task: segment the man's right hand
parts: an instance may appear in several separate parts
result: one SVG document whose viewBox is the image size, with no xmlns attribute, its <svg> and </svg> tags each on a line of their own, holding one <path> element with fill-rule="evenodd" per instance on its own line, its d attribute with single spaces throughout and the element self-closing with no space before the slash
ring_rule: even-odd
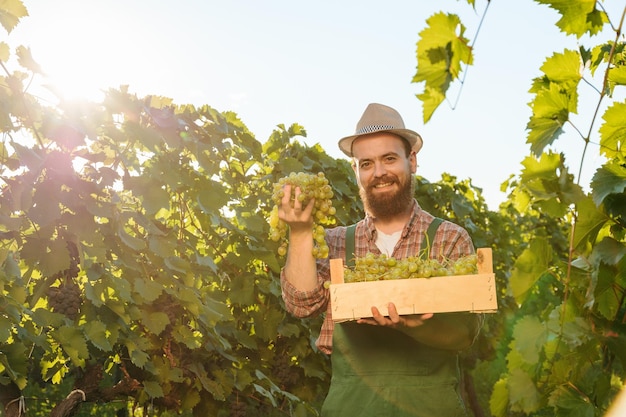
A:
<svg viewBox="0 0 626 417">
<path fill-rule="evenodd" d="M 300 187 L 295 187 L 293 200 L 292 198 L 292 185 L 288 184 L 284 186 L 284 193 L 278 213 L 280 219 L 289 225 L 290 230 L 290 234 L 297 233 L 305 231 L 309 232 L 312 230 L 313 222 L 312 212 L 315 200 L 312 198 L 304 208 L 299 198 L 301 191 Z"/>
</svg>

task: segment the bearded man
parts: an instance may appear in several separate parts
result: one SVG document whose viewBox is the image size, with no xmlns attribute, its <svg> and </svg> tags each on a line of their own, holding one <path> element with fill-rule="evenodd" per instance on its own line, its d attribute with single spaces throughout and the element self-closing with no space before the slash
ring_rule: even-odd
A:
<svg viewBox="0 0 626 417">
<path fill-rule="evenodd" d="M 329 260 L 313 258 L 312 201 L 304 208 L 298 199 L 299 189 L 295 189 L 295 204 L 290 204 L 291 186 L 287 185 L 278 216 L 289 225 L 289 245 L 286 262 L 281 274 L 283 296 L 287 310 L 298 318 L 326 314 L 316 345 L 320 351 L 331 356 L 332 368 L 331 385 L 321 411 L 323 417 L 367 416 L 464 417 L 469 415 L 460 392 L 459 352 L 471 346 L 480 329 L 480 315 L 469 313 L 399 315 L 392 299 L 388 306 L 388 315 L 383 315 L 376 307 L 372 307 L 372 317 L 334 324 L 329 290 L 323 284 L 330 279 Z M 338 227 L 326 230 L 329 258 L 351 259 L 364 256 L 368 253 L 383 254 L 400 259 L 426 252 L 432 259 L 454 259 L 474 253 L 474 245 L 466 230 L 450 221 L 441 221 L 422 209 L 414 197 L 416 157 L 423 144 L 420 134 L 406 128 L 400 114 L 393 108 L 377 103 L 368 105 L 357 125 L 355 134 L 339 139 L 339 148 L 351 158 L 366 216 L 351 227 Z M 431 233 L 432 239 L 424 239 Z"/>
</svg>

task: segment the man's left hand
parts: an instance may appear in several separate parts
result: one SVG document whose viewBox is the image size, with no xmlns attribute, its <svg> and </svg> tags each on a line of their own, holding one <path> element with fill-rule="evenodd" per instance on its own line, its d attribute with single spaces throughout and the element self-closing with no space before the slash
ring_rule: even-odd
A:
<svg viewBox="0 0 626 417">
<path fill-rule="evenodd" d="M 397 311 L 395 304 L 389 302 L 388 309 L 389 316 L 385 316 L 381 314 L 377 307 L 372 307 L 371 309 L 373 316 L 372 318 L 362 318 L 357 320 L 357 323 L 364 324 L 393 327 L 393 328 L 400 327 L 413 328 L 421 326 L 428 320 L 432 318 L 435 314 L 431 313 L 415 315 L 408 315 L 400 316 Z"/>
</svg>

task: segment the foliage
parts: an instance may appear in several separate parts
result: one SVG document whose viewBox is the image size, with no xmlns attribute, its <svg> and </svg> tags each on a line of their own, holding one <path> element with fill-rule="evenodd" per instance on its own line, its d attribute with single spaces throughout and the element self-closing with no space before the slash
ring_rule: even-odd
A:
<svg viewBox="0 0 626 417">
<path fill-rule="evenodd" d="M 208 106 L 174 105 L 170 99 L 152 96 L 137 98 L 125 87 L 109 90 L 101 103 L 65 102 L 49 107 L 28 92 L 28 78 L 37 68 L 32 60 L 20 61 L 21 69 L 10 72 L 2 61 L 5 75 L 0 78 L 2 137 L 0 144 L 1 173 L 0 220 L 0 396 L 6 415 L 19 415 L 23 404 L 36 411 L 65 416 L 76 411 L 75 391 L 88 402 L 122 404 L 112 408 L 100 408 L 98 414 L 113 413 L 127 402 L 151 415 L 175 413 L 194 415 L 314 415 L 328 383 L 328 359 L 313 348 L 320 319 L 298 320 L 287 315 L 282 304 L 278 276 L 281 266 L 276 244 L 268 240 L 272 184 L 291 171 L 323 172 L 336 183 L 338 219 L 352 218 L 360 209 L 341 197 L 355 193 L 348 162 L 331 159 L 318 147 L 306 148 L 293 140 L 307 133 L 299 126 L 279 127 L 264 145 L 257 141 L 235 114 L 221 113 Z"/>
<path fill-rule="evenodd" d="M 292 172 L 323 172 L 334 189 L 337 224 L 349 224 L 363 215 L 349 161 L 331 158 L 318 146 L 306 147 L 296 139 L 307 134 L 301 125 L 280 126 L 261 144 L 235 114 L 204 106 L 180 105 L 160 96 L 135 97 L 126 86 L 108 90 L 100 103 L 63 101 L 50 106 L 28 90 L 41 70 L 24 45 L 14 49 L 0 41 L 0 262 L 0 402 L 7 417 L 20 415 L 24 404 L 32 415 L 138 415 L 295 416 L 316 415 L 329 383 L 329 360 L 313 348 L 321 318 L 295 319 L 284 312 L 278 279 L 282 260 L 277 254 L 279 244 L 268 239 L 273 183 Z M 622 19 L 616 27 L 597 1 L 541 1 L 561 14 L 557 25 L 566 34 L 579 38 L 609 29 L 616 37 L 593 46 L 556 52 L 541 65 L 542 76 L 532 81 L 528 138 L 531 154 L 522 160 L 523 171 L 503 184 L 510 197 L 496 212 L 487 209 L 479 187 L 446 174 L 437 183 L 418 177 L 416 197 L 424 209 L 463 225 L 470 232 L 477 247 L 493 247 L 500 314 L 490 314 L 475 345 L 464 354 L 466 392 L 476 416 L 601 416 L 624 383 L 626 356 L 626 261 L 625 252 L 626 162 L 623 151 L 626 104 L 612 98 L 626 83 Z M 424 121 L 428 121 L 466 65 L 473 63 L 473 51 L 459 17 L 441 12 L 430 17 L 418 43 L 415 82 L 424 82 Z M 579 137 L 589 146 L 598 137 L 598 154 L 605 158 L 585 192 L 570 173 L 565 156 L 552 150 L 556 141 Z M 588 130 L 572 124 L 570 115 L 578 110 L 578 93 L 599 73 L 598 104 L 611 100 L 603 112 L 592 115 Z M 9 33 L 27 13 L 20 0 L 5 0 L 0 6 L 0 24 Z M 16 58 L 17 69 L 8 69 L 11 58 Z"/>
<path fill-rule="evenodd" d="M 539 0 L 560 13 L 561 18 L 556 24 L 568 36 L 598 35 L 605 29 L 615 36 L 593 46 L 553 53 L 541 66 L 542 76 L 533 80 L 530 91 L 533 95 L 527 140 L 532 154 L 521 161 L 524 167 L 521 173 L 504 184 L 510 192 L 510 199 L 500 207 L 500 214 L 516 223 L 508 231 L 515 246 L 509 247 L 498 237 L 496 254 L 507 253 L 514 262 L 508 269 L 499 269 L 506 277 L 506 295 L 512 299 L 499 314 L 499 329 L 512 329 L 486 335 L 507 337 L 499 340 L 493 363 L 475 370 L 492 376 L 500 365 L 500 376 L 491 390 L 489 409 L 494 417 L 518 415 L 598 416 L 603 414 L 618 390 L 622 389 L 626 372 L 626 302 L 625 244 L 626 162 L 622 148 L 626 130 L 626 104 L 612 99 L 616 90 L 626 85 L 626 65 L 623 37 L 623 14 L 616 26 L 600 2 L 584 0 L 565 1 Z M 425 93 L 417 97 L 424 102 L 426 122 L 443 99 L 449 83 L 458 80 L 460 63 L 471 64 L 473 51 L 465 48 L 470 42 L 462 36 L 464 28 L 457 16 L 440 13 L 427 21 L 429 27 L 421 33 L 417 51 L 418 69 L 414 82 L 426 82 Z M 565 156 L 550 149 L 557 139 L 574 140 L 578 137 L 585 142 L 585 150 L 599 137 L 598 154 L 606 160 L 597 170 L 586 193 L 566 165 Z M 598 106 L 587 130 L 573 124 L 570 116 L 578 111 L 579 90 L 591 85 L 597 93 Z M 594 86 L 593 77 L 601 73 L 601 85 Z M 613 100 L 600 115 L 601 103 Z M 481 230 L 502 231 L 492 224 Z M 595 129 L 599 115 L 604 122 Z M 453 37 L 452 30 L 461 31 Z"/>
</svg>

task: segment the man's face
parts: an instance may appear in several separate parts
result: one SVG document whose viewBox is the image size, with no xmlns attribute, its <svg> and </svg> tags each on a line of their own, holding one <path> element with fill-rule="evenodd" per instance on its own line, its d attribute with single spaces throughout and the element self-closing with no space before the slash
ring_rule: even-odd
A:
<svg viewBox="0 0 626 417">
<path fill-rule="evenodd" d="M 360 189 L 360 194 L 367 212 L 378 219 L 388 219 L 405 212 L 413 200 L 414 186 L 414 175 L 416 171 L 416 157 L 414 151 L 407 157 L 403 139 L 390 133 L 376 133 L 357 138 L 353 144 L 354 168 Z"/>
</svg>

